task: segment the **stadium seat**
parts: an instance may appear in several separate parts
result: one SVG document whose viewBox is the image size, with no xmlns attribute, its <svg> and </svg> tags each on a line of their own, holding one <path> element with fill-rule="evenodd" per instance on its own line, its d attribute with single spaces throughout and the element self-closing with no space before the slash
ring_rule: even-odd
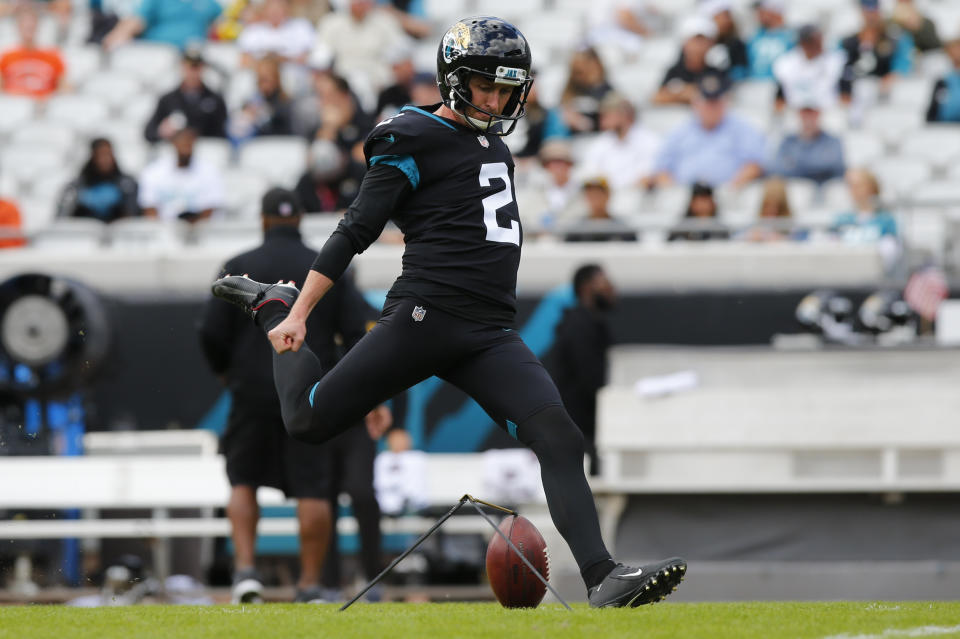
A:
<svg viewBox="0 0 960 639">
<path fill-rule="evenodd" d="M 226 73 L 231 73 L 240 68 L 241 52 L 235 42 L 207 42 L 203 48 L 203 56 L 207 66 L 215 69 L 219 72 Z"/>
<path fill-rule="evenodd" d="M 96 45 L 81 45 L 64 48 L 61 52 L 66 64 L 66 83 L 71 87 L 75 88 L 81 86 L 102 67 L 102 49 Z"/>
<path fill-rule="evenodd" d="M 817 184 L 810 180 L 800 179 L 789 179 L 786 184 L 788 201 L 792 210 L 801 210 L 813 207 L 817 202 L 820 196 L 820 192 Z"/>
<path fill-rule="evenodd" d="M 888 106 L 876 106 L 870 109 L 864 114 L 862 126 L 864 130 L 880 136 L 886 142 L 895 146 L 899 144 L 908 131 L 918 129 L 923 126 L 923 114 L 917 110 L 890 105 Z"/>
<path fill-rule="evenodd" d="M 927 181 L 917 185 L 904 197 L 905 204 L 911 209 L 922 208 L 960 208 L 960 184 L 953 179 Z"/>
<path fill-rule="evenodd" d="M 884 156 L 884 142 L 875 133 L 861 130 L 846 131 L 843 135 L 844 156 L 847 167 L 863 167 Z"/>
<path fill-rule="evenodd" d="M 822 187 L 821 192 L 822 208 L 829 211 L 834 215 L 852 210 L 853 204 L 845 182 L 841 180 L 834 180 L 827 183 Z"/>
<path fill-rule="evenodd" d="M 194 225 L 191 230 L 195 242 L 198 248 L 207 249 L 215 248 L 220 249 L 227 248 L 236 251 L 252 248 L 262 242 L 262 230 L 260 222 L 256 220 L 245 221 L 233 220 L 220 220 L 212 219 Z"/>
<path fill-rule="evenodd" d="M 568 50 L 583 40 L 584 35 L 582 22 L 574 15 L 553 12 L 543 14 L 536 19 L 524 25 L 523 33 L 528 40 L 534 53 L 535 58 L 545 54 L 536 52 L 542 51 L 544 47 L 551 51 L 558 49 Z M 550 59 L 544 57 L 540 59 Z"/>
<path fill-rule="evenodd" d="M 939 262 L 944 254 L 947 243 L 947 221 L 944 211 L 932 209 L 914 210 L 902 217 L 904 227 L 902 231 L 905 242 L 912 252 L 921 251 L 928 254 Z"/>
<path fill-rule="evenodd" d="M 614 88 L 626 96 L 637 105 L 646 105 L 656 91 L 662 79 L 662 70 L 642 64 L 630 64 L 614 69 L 610 75 L 610 81 Z M 564 82 L 566 79 L 566 73 L 564 69 Z"/>
<path fill-rule="evenodd" d="M 884 191 L 889 195 L 888 188 L 899 197 L 909 194 L 920 184 L 931 179 L 931 169 L 928 163 L 921 159 L 902 157 L 898 155 L 878 159 L 868 166 L 879 180 Z"/>
<path fill-rule="evenodd" d="M 649 107 L 643 110 L 641 117 L 643 124 L 651 130 L 662 136 L 668 135 L 675 129 L 692 117 L 692 113 L 690 109 L 685 107 Z"/>
<path fill-rule="evenodd" d="M 17 96 L 9 96 L 0 94 L 0 111 L 3 115 L 0 119 L 0 137 L 11 131 L 16 129 L 20 124 L 29 120 L 34 116 L 36 104 L 35 101 L 27 97 Z"/>
<path fill-rule="evenodd" d="M 306 169 L 307 143 L 304 139 L 291 136 L 265 136 L 250 140 L 240 149 L 239 166 L 258 173 L 271 183 L 292 188 Z"/>
<path fill-rule="evenodd" d="M 737 85 L 733 93 L 733 103 L 736 107 L 753 108 L 764 108 L 768 110 L 772 109 L 776 92 L 776 85 L 773 81 L 754 80 L 741 82 Z"/>
<path fill-rule="evenodd" d="M 218 138 L 203 137 L 197 139 L 194 150 L 194 156 L 221 171 L 225 170 L 232 163 L 233 147 L 226 139 Z M 155 150 L 157 155 L 173 157 L 174 152 L 173 147 L 168 143 L 160 143 Z"/>
<path fill-rule="evenodd" d="M 934 82 L 929 78 L 915 76 L 899 77 L 892 85 L 889 97 L 890 104 L 905 108 L 917 110 L 925 113 L 930 101 Z"/>
<path fill-rule="evenodd" d="M 617 217 L 624 217 L 634 215 L 642 212 L 643 206 L 644 194 L 640 189 L 634 188 L 622 188 L 613 191 L 609 206 L 611 213 Z"/>
<path fill-rule="evenodd" d="M 58 152 L 65 156 L 73 156 L 78 150 L 76 134 L 72 126 L 64 123 L 47 120 L 33 120 L 21 124 L 9 135 L 9 144 L 27 146 L 34 145 L 41 148 Z"/>
<path fill-rule="evenodd" d="M 114 151 L 118 165 L 123 172 L 136 178 L 149 163 L 152 158 L 151 148 L 143 139 L 138 140 L 129 140 L 125 141 L 121 144 L 114 144 Z"/>
<path fill-rule="evenodd" d="M 35 196 L 23 197 L 19 199 L 18 204 L 21 214 L 23 232 L 28 235 L 33 235 L 50 227 L 55 218 L 56 212 L 56 197 L 48 195 L 37 195 Z"/>
<path fill-rule="evenodd" d="M 29 184 L 29 190 L 30 196 L 39 199 L 48 200 L 52 200 L 56 206 L 59 201 L 66 185 L 78 175 L 76 171 L 61 170 L 39 176 Z"/>
<path fill-rule="evenodd" d="M 166 87 L 166 79 L 172 72 L 179 73 L 179 62 L 180 56 L 176 48 L 168 44 L 140 41 L 133 41 L 117 49 L 110 54 L 109 67 L 112 71 L 130 74 L 135 74 L 151 87 L 162 88 Z"/>
<path fill-rule="evenodd" d="M 58 95 L 49 99 L 46 108 L 46 117 L 51 120 L 55 120 L 67 123 L 74 127 L 78 132 L 87 133 L 95 129 L 97 125 L 107 119 L 109 113 L 108 104 L 98 97 L 91 95 Z"/>
<path fill-rule="evenodd" d="M 143 134 L 143 126 L 137 122 L 133 122 L 123 119 L 112 119 L 99 123 L 90 133 L 94 136 L 106 138 L 117 148 L 130 143 L 143 144 L 145 141 Z"/>
<path fill-rule="evenodd" d="M 141 138 L 143 135 L 143 130 L 146 124 L 152 116 L 156 109 L 158 101 L 158 97 L 148 94 L 141 94 L 133 98 L 124 106 L 122 114 L 122 119 L 128 123 L 139 127 L 141 132 Z"/>
<path fill-rule="evenodd" d="M 659 72 L 661 79 L 668 68 L 676 62 L 680 55 L 681 45 L 677 40 L 671 37 L 655 37 L 644 40 L 640 53 L 640 64 L 647 66 Z"/>
<path fill-rule="evenodd" d="M 948 74 L 952 69 L 952 64 L 948 56 L 941 50 L 937 50 L 921 55 L 915 55 L 915 68 L 917 73 L 931 81 L 937 80 Z M 928 101 L 931 96 L 927 95 Z"/>
<path fill-rule="evenodd" d="M 98 97 L 105 101 L 111 108 L 121 109 L 134 97 L 143 94 L 143 87 L 137 75 L 127 71 L 102 71 L 90 77 L 81 89 L 84 94 Z"/>
<path fill-rule="evenodd" d="M 424 13 L 444 29 L 450 26 L 453 21 L 461 18 L 468 13 L 467 4 L 466 0 L 424 0 L 423 5 Z"/>
<path fill-rule="evenodd" d="M 156 218 L 136 217 L 134 218 L 122 218 L 111 223 L 107 228 L 107 234 L 111 247 L 116 250 L 140 251 L 149 250 L 157 250 L 176 246 L 178 242 L 174 228 L 171 224 Z"/>
<path fill-rule="evenodd" d="M 254 219 L 259 215 L 260 201 L 263 195 L 268 189 L 269 182 L 257 172 L 239 169 L 231 169 L 224 172 L 223 177 L 224 188 L 226 199 L 225 212 L 229 219 Z"/>
<path fill-rule="evenodd" d="M 5 173 L 21 183 L 28 183 L 34 181 L 38 175 L 59 171 L 64 164 L 62 154 L 55 150 L 42 148 L 30 143 L 23 145 L 4 145 L 0 151 L 0 165 Z"/>
<path fill-rule="evenodd" d="M 960 129 L 952 125 L 931 125 L 921 129 L 905 133 L 902 139 L 899 152 L 905 157 L 922 159 L 928 162 L 936 170 L 946 169 L 950 164 L 960 156 Z"/>
<path fill-rule="evenodd" d="M 672 186 L 663 187 L 656 189 L 652 194 L 652 199 L 649 197 L 646 199 L 651 201 L 651 209 L 665 212 L 673 212 L 679 219 L 685 212 L 690 199 L 690 187 L 682 185 L 670 185 Z"/>
<path fill-rule="evenodd" d="M 105 225 L 97 220 L 86 218 L 59 218 L 54 220 L 51 216 L 43 226 L 27 232 L 31 235 L 31 246 L 38 249 L 88 254 L 101 248 L 105 237 Z"/>
<path fill-rule="evenodd" d="M 241 108 L 246 101 L 253 95 L 256 89 L 256 80 L 255 75 L 252 70 L 246 69 L 234 72 L 230 77 L 223 95 L 228 111 L 232 112 Z"/>
</svg>

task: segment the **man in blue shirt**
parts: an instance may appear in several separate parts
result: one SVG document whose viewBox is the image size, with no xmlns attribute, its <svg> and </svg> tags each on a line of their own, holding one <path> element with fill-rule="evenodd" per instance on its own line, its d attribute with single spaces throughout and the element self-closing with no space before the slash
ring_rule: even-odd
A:
<svg viewBox="0 0 960 639">
<path fill-rule="evenodd" d="M 797 102 L 801 124 L 801 132 L 786 136 L 781 143 L 768 171 L 770 174 L 793 178 L 806 178 L 821 184 L 831 179 L 843 177 L 845 169 L 843 146 L 841 140 L 823 131 L 820 125 L 821 107 L 816 98 L 812 97 Z"/>
<path fill-rule="evenodd" d="M 143 40 L 171 44 L 183 50 L 191 44 L 205 41 L 210 27 L 222 11 L 221 5 L 215 0 L 141 0 L 138 8 L 134 14 L 120 21 L 114 29 L 103 38 L 103 45 L 110 51 L 138 36 Z"/>
<path fill-rule="evenodd" d="M 935 84 L 926 117 L 926 122 L 960 122 L 960 30 L 954 25 L 953 29 L 949 27 L 942 37 L 944 51 L 950 58 L 953 68 Z"/>
<path fill-rule="evenodd" d="M 785 26 L 783 13 L 784 9 L 784 0 L 757 0 L 753 5 L 756 12 L 756 19 L 760 26 L 756 32 L 747 43 L 748 61 L 748 78 L 770 80 L 774 79 L 772 67 L 775 60 L 781 55 L 795 45 L 796 41 L 795 33 Z"/>
<path fill-rule="evenodd" d="M 701 78 L 693 105 L 695 116 L 672 132 L 666 140 L 655 163 L 654 175 L 644 182 L 649 188 L 673 183 L 688 184 L 702 182 L 714 187 L 728 183 L 738 188 L 763 175 L 763 164 L 765 149 L 764 135 L 752 125 L 736 116 L 727 113 L 726 93 L 730 87 L 729 81 L 723 75 L 709 74 Z"/>
</svg>

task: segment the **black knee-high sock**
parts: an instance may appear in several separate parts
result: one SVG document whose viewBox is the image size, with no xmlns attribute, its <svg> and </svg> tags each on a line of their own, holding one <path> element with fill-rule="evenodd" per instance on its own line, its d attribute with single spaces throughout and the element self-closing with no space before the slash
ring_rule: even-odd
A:
<svg viewBox="0 0 960 639">
<path fill-rule="evenodd" d="M 281 354 L 273 353 L 274 382 L 280 401 L 282 418 L 287 431 L 294 439 L 318 443 L 326 439 L 311 428 L 313 408 L 310 402 L 310 392 L 323 375 L 324 371 L 319 360 L 309 347 L 304 343 L 296 352 L 291 351 Z M 287 316 L 287 309 L 276 303 L 267 305 L 263 310 L 276 311 L 268 315 L 262 312 L 256 319 L 266 333 L 280 323 Z"/>
<path fill-rule="evenodd" d="M 583 470 L 584 446 L 582 434 L 562 406 L 552 406 L 536 414 L 518 427 L 518 438 L 535 452 L 540 463 L 542 480 L 550 513 L 556 527 L 568 544 L 579 566 L 581 574 L 588 589 L 598 584 L 615 566 L 602 540 L 596 507 Z"/>
</svg>

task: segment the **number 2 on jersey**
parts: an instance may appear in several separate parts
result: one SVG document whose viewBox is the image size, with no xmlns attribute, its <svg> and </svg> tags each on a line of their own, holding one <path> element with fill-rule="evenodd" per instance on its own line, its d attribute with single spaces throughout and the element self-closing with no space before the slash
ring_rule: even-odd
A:
<svg viewBox="0 0 960 639">
<path fill-rule="evenodd" d="M 491 187 L 491 180 L 502 179 L 505 189 L 491 194 L 482 199 L 484 214 L 484 222 L 487 229 L 486 240 L 496 242 L 512 243 L 520 246 L 520 229 L 517 220 L 510 220 L 510 227 L 506 228 L 499 225 L 497 219 L 497 211 L 513 202 L 512 187 L 506 164 L 502 162 L 482 164 L 479 176 L 480 187 Z"/>
</svg>

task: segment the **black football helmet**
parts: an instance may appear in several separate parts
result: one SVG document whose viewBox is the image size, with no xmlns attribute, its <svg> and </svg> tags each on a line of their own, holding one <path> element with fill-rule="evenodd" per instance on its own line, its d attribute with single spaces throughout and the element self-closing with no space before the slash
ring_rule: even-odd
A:
<svg viewBox="0 0 960 639">
<path fill-rule="evenodd" d="M 524 114 L 524 107 L 532 84 L 531 69 L 532 60 L 528 42 L 518 29 L 510 23 L 495 17 L 480 16 L 461 20 L 447 30 L 440 43 L 437 59 L 437 81 L 444 104 L 463 117 L 474 128 L 484 133 L 507 135 L 512 132 L 517 122 Z M 479 74 L 499 83 L 513 86 L 514 90 L 501 115 L 491 113 L 473 104 L 468 82 L 472 74 Z M 488 116 L 490 120 L 481 120 L 467 116 L 465 107 L 471 107 Z"/>
</svg>

